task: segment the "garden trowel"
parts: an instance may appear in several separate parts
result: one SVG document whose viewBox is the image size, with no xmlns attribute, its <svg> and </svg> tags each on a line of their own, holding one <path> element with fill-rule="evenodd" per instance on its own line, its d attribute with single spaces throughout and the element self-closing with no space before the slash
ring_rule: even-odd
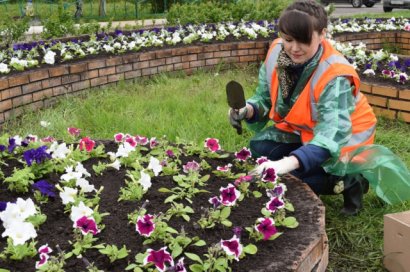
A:
<svg viewBox="0 0 410 272">
<path fill-rule="evenodd" d="M 235 81 L 231 81 L 226 85 L 226 89 L 228 104 L 229 106 L 236 111 L 246 106 L 246 102 L 245 100 L 243 88 L 240 83 L 239 83 Z M 237 128 L 236 129 L 238 134 L 242 134 L 242 126 L 240 122 L 238 122 L 238 125 L 233 127 Z"/>
</svg>

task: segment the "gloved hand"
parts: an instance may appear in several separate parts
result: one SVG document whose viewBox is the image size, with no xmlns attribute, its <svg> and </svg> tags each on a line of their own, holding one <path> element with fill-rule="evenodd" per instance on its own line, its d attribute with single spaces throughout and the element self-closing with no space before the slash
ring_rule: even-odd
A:
<svg viewBox="0 0 410 272">
<path fill-rule="evenodd" d="M 298 159 L 294 156 L 290 156 L 288 157 L 284 157 L 283 159 L 275 161 L 268 161 L 264 162 L 249 172 L 250 175 L 255 176 L 261 176 L 265 169 L 272 168 L 274 169 L 277 175 L 281 175 L 292 171 L 300 167 Z"/>
<path fill-rule="evenodd" d="M 248 109 L 246 105 L 245 107 L 244 107 L 240 109 L 239 110 L 230 108 L 228 112 L 228 117 L 231 125 L 235 128 L 240 128 L 241 126 L 241 121 L 245 119 L 246 118 L 248 113 Z"/>
</svg>

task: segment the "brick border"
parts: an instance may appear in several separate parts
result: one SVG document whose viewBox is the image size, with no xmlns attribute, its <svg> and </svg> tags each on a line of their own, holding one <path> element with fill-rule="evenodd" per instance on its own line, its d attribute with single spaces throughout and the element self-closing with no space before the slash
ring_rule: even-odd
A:
<svg viewBox="0 0 410 272">
<path fill-rule="evenodd" d="M 166 49 L 157 49 L 147 52 L 138 52 L 115 56 L 103 56 L 99 58 L 79 61 L 67 64 L 60 64 L 52 67 L 40 68 L 19 73 L 0 77 L 0 126 L 12 116 L 16 117 L 22 114 L 25 108 L 35 110 L 50 106 L 56 101 L 55 97 L 63 95 L 76 93 L 84 90 L 116 83 L 122 80 L 133 80 L 140 77 L 147 77 L 164 72 L 182 71 L 189 75 L 200 69 L 210 69 L 219 65 L 222 69 L 259 63 L 264 60 L 269 46 L 270 41 L 245 41 L 198 45 Z M 363 82 L 361 89 L 375 110 L 376 114 L 382 115 L 392 119 L 401 119 L 410 124 L 410 90 L 399 90 L 388 87 L 378 86 Z M 340 41 L 353 43 L 366 42 L 370 48 L 377 49 L 382 47 L 385 40 L 397 43 L 410 56 L 410 32 L 381 32 L 379 33 L 359 33 L 338 35 L 335 39 Z"/>
</svg>

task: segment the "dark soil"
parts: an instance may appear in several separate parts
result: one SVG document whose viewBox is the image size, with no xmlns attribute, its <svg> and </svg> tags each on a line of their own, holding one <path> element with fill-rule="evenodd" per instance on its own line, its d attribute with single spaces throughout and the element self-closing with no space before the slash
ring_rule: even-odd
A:
<svg viewBox="0 0 410 272">
<path fill-rule="evenodd" d="M 164 245 L 157 243 L 142 245 L 144 238 L 135 231 L 135 224 L 130 224 L 127 215 L 141 206 L 145 199 L 149 199 L 150 203 L 147 209 L 150 214 L 157 214 L 168 209 L 168 204 L 163 203 L 168 194 L 158 192 L 158 188 L 163 187 L 171 188 L 175 186 L 171 176 L 160 176 L 152 179 L 152 186 L 141 201 L 136 202 L 126 201 L 118 201 L 120 187 L 124 186 L 125 174 L 125 169 L 115 170 L 106 170 L 103 175 L 95 176 L 91 166 L 98 163 L 98 159 L 92 158 L 82 163 L 93 177 L 86 178 L 98 188 L 104 187 L 101 197 L 99 213 L 110 213 L 102 219 L 105 227 L 97 236 L 98 240 L 95 244 L 103 243 L 116 245 L 120 248 L 124 245 L 131 251 L 127 258 L 110 263 L 108 258 L 94 249 L 87 250 L 83 256 L 101 270 L 108 271 L 123 271 L 126 266 L 133 261 L 136 254 L 145 252 L 148 247 L 157 250 Z M 258 253 L 254 255 L 248 255 L 239 262 L 234 261 L 232 265 L 232 271 L 238 272 L 261 271 L 290 271 L 294 262 L 309 243 L 319 235 L 318 230 L 319 211 L 322 203 L 308 191 L 307 186 L 291 176 L 286 176 L 281 179 L 287 186 L 288 190 L 285 195 L 295 207 L 295 213 L 286 213 L 296 217 L 299 223 L 298 227 L 294 229 L 280 228 L 282 235 L 274 241 L 265 241 L 257 242 L 250 240 L 246 231 L 242 231 L 241 244 L 246 245 L 253 242 L 258 248 Z M 174 216 L 168 224 L 179 231 L 183 227 L 189 237 L 198 236 L 209 244 L 219 243 L 221 239 L 231 239 L 233 235 L 232 229 L 219 225 L 211 230 L 203 230 L 192 224 L 200 218 L 201 207 L 209 207 L 208 198 L 215 195 L 219 195 L 220 186 L 226 187 L 230 180 L 216 176 L 209 171 L 201 171 L 201 175 L 210 174 L 211 178 L 207 181 L 206 190 L 213 192 L 210 194 L 199 194 L 190 206 L 195 210 L 189 223 Z M 37 248 L 46 243 L 55 251 L 51 255 L 57 254 L 56 245 L 66 252 L 70 251 L 71 247 L 68 241 L 73 239 L 73 224 L 68 215 L 63 213 L 63 205 L 59 196 L 42 205 L 36 203 L 47 216 L 47 220 L 37 232 Z M 229 220 L 233 221 L 233 226 L 240 226 L 245 227 L 252 226 L 257 218 L 261 217 L 260 210 L 268 200 L 265 196 L 259 199 L 248 197 L 233 209 Z M 35 271 L 35 263 L 38 259 L 38 255 L 32 259 L 26 259 L 22 261 L 0 260 L 0 268 L 7 269 L 11 271 Z M 32 192 L 22 195 L 18 195 L 9 191 L 3 182 L 0 182 L 0 201 L 14 201 L 19 197 L 26 199 L 30 197 L 34 200 Z M 86 271 L 86 266 L 83 260 L 73 257 L 66 261 L 65 271 Z M 8 166 L 1 165 L 1 169 L 7 178 L 15 167 L 22 167 L 18 161 L 7 161 Z M 224 159 L 206 159 L 213 169 L 231 162 L 234 156 Z M 185 250 L 202 256 L 208 246 L 201 247 L 190 246 Z M 113 142 L 105 142 L 105 151 L 117 151 L 117 144 Z M 50 174 L 45 180 L 55 184 L 59 182 L 60 175 Z M 182 164 L 192 160 L 201 161 L 200 157 L 186 156 L 181 158 Z M 5 248 L 6 238 L 0 237 L 0 252 Z M 186 268 L 192 263 L 189 259 L 185 258 Z M 4 232 L 3 224 L 0 224 L 0 233 Z"/>
</svg>

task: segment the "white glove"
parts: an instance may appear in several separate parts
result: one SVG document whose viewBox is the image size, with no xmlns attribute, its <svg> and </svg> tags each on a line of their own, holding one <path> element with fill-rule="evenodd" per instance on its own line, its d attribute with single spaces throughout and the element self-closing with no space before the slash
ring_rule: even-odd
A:
<svg viewBox="0 0 410 272">
<path fill-rule="evenodd" d="M 264 171 L 265 170 L 269 168 L 273 168 L 278 176 L 292 171 L 299 168 L 300 166 L 298 159 L 294 156 L 290 156 L 288 157 L 284 157 L 283 159 L 275 161 L 268 161 L 264 162 L 249 172 L 250 175 L 257 176 L 261 176 Z"/>
</svg>

